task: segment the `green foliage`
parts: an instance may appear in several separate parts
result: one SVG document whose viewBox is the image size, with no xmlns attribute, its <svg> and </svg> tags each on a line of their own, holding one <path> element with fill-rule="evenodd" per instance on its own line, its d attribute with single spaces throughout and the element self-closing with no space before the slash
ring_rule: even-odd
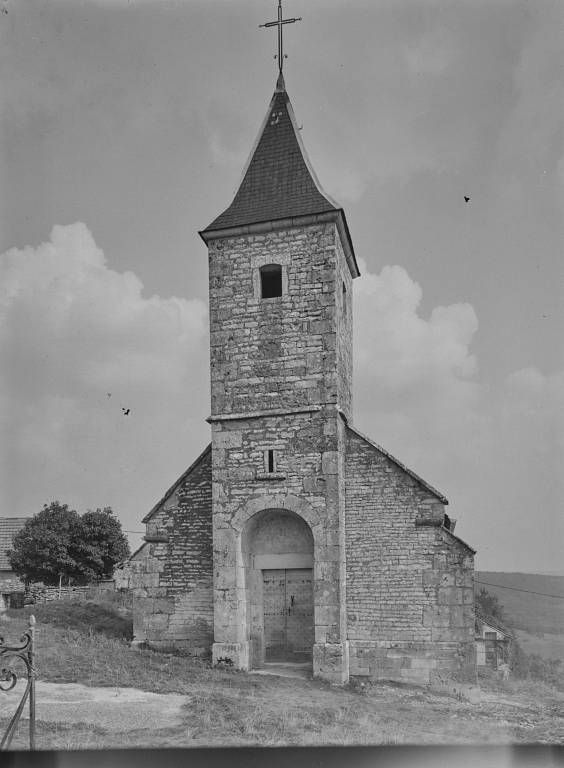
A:
<svg viewBox="0 0 564 768">
<path fill-rule="evenodd" d="M 516 641 L 513 645 L 510 663 L 511 668 L 516 678 L 539 681 L 564 690 L 564 670 L 561 659 L 546 659 L 536 654 L 526 654 Z"/>
<path fill-rule="evenodd" d="M 106 507 L 102 509 L 90 510 L 82 515 L 81 520 L 86 551 L 82 566 L 94 577 L 110 578 L 113 573 L 114 566 L 128 557 L 130 553 L 128 541 L 122 531 L 120 521 L 114 516 L 111 507 Z"/>
<path fill-rule="evenodd" d="M 82 542 L 80 517 L 76 511 L 69 509 L 68 505 L 55 502 L 44 506 L 43 510 L 27 521 L 24 526 L 14 537 L 13 549 L 9 552 L 10 563 L 15 573 L 27 581 L 42 581 L 48 585 L 58 584 L 60 576 L 80 583 L 82 575 L 80 564 Z"/>
<path fill-rule="evenodd" d="M 490 594 L 498 596 L 504 607 L 504 614 L 509 617 L 512 628 L 524 630 L 531 634 L 546 633 L 564 636 L 564 600 L 557 600 L 547 595 L 564 595 L 564 575 L 550 575 L 476 571 L 476 578 L 480 581 L 493 582 L 487 588 Z M 497 583 L 501 587 L 510 587 L 510 589 L 498 588 L 492 585 Z"/>
<path fill-rule="evenodd" d="M 13 548 L 9 553 L 10 563 L 15 573 L 27 582 L 40 581 L 47 585 L 56 585 L 63 580 L 67 583 L 84 584 L 98 578 L 110 577 L 115 564 L 125 559 L 129 554 L 129 546 L 118 521 L 109 507 L 88 512 L 81 516 L 66 505 L 56 501 L 44 506 L 43 510 L 27 521 L 14 538 Z"/>
<path fill-rule="evenodd" d="M 475 595 L 475 605 L 486 618 L 490 618 L 502 623 L 506 622 L 503 605 L 502 607 L 497 596 L 490 594 L 486 589 L 482 587 L 479 593 Z"/>
</svg>

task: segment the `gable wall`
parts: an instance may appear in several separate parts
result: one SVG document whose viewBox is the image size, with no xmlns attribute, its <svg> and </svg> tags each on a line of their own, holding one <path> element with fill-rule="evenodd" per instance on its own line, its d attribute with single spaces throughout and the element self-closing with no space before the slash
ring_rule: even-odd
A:
<svg viewBox="0 0 564 768">
<path fill-rule="evenodd" d="M 142 551 L 141 565 L 136 565 L 131 577 L 134 599 L 134 641 L 158 648 L 183 647 L 194 653 L 209 653 L 213 639 L 211 480 L 211 452 L 208 452 L 146 524 L 148 534 L 165 534 L 168 540 L 164 542 L 149 542 Z"/>
<path fill-rule="evenodd" d="M 471 552 L 439 526 L 445 512 L 441 502 L 381 452 L 348 429 L 346 467 L 346 554 L 348 634 L 350 645 L 350 673 L 378 678 L 408 679 L 426 681 L 441 671 L 469 674 L 473 663 L 473 560 Z M 437 521 L 435 525 L 416 526 L 416 518 Z"/>
</svg>

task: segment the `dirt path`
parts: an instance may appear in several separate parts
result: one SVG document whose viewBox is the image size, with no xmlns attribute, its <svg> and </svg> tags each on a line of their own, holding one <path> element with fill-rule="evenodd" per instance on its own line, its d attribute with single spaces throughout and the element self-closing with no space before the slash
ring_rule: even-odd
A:
<svg viewBox="0 0 564 768">
<path fill-rule="evenodd" d="M 36 720 L 48 723 L 63 723 L 74 724 L 85 723 L 94 728 L 99 727 L 107 731 L 118 732 L 147 729 L 156 730 L 178 726 L 183 723 L 182 706 L 190 700 L 188 696 L 177 694 L 157 694 L 132 688 L 90 687 L 79 684 L 50 683 L 38 681 L 36 685 Z M 14 690 L 2 696 L 0 700 L 0 718 L 10 717 L 14 711 L 25 687 L 25 681 L 20 681 Z M 28 706 L 21 719 L 28 718 Z"/>
<path fill-rule="evenodd" d="M 562 743 L 564 739 L 564 695 L 554 694 L 541 701 L 526 692 L 483 690 L 474 702 L 414 687 L 381 684 L 365 695 L 332 689 L 308 680 L 268 674 L 194 682 L 185 694 L 171 693 L 161 694 L 123 687 L 92 687 L 74 683 L 37 682 L 37 741 L 40 749 L 83 749 L 87 748 L 264 745 L 382 744 L 461 744 Z M 0 695 L 0 719 L 6 724 L 16 707 L 24 683 L 19 683 L 15 691 Z M 21 722 L 13 748 L 27 749 L 27 723 Z"/>
</svg>

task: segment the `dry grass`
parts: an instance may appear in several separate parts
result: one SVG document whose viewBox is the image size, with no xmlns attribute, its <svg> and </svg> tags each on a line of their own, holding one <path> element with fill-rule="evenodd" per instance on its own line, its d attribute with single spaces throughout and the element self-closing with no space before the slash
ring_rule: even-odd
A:
<svg viewBox="0 0 564 768">
<path fill-rule="evenodd" d="M 367 686 L 362 692 L 351 688 L 340 689 L 312 680 L 251 675 L 209 668 L 206 663 L 185 657 L 131 649 L 125 639 L 116 638 L 108 607 L 101 625 L 84 626 L 85 608 L 66 605 L 68 628 L 44 622 L 48 618 L 59 624 L 62 609 L 49 606 L 50 617 L 37 611 L 37 663 L 39 680 L 57 682 L 77 682 L 93 686 L 132 687 L 158 693 L 177 693 L 187 695 L 180 726 L 151 731 L 108 732 L 85 723 L 38 723 L 38 739 L 41 747 L 61 749 L 146 746 L 309 745 L 482 743 L 537 742 L 551 743 L 564 740 L 564 696 L 552 690 L 525 688 L 517 681 L 487 683 L 490 700 L 476 705 L 421 688 L 386 684 Z M 8 618 L 2 632 L 9 637 L 20 634 L 27 624 L 21 610 Z M 25 747 L 25 726 L 21 727 L 14 747 Z"/>
</svg>

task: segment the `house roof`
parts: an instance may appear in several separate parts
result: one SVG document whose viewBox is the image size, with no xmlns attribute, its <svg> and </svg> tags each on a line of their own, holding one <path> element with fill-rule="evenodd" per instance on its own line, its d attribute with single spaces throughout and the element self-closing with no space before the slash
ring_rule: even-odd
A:
<svg viewBox="0 0 564 768">
<path fill-rule="evenodd" d="M 483 613 L 479 608 L 475 608 L 475 616 L 477 620 L 490 627 L 499 631 L 509 637 L 513 637 L 513 632 L 509 629 L 503 624 L 499 621 Z"/>
<path fill-rule="evenodd" d="M 31 518 L 26 517 L 22 518 L 11 517 L 7 518 L 0 518 L 0 570 L 11 570 L 11 565 L 8 558 L 7 553 L 13 546 L 13 538 L 23 527 L 26 521 Z"/>
<path fill-rule="evenodd" d="M 248 160 L 243 171 L 242 179 L 231 205 L 200 233 L 205 241 L 210 233 L 278 221 L 294 220 L 326 214 L 333 214 L 350 249 L 351 255 L 350 267 L 354 277 L 359 274 L 343 209 L 322 189 L 305 150 L 281 73 L 275 91 Z"/>
<path fill-rule="evenodd" d="M 211 442 L 188 468 L 165 493 L 161 499 L 156 503 L 147 515 L 143 518 L 141 522 L 144 523 L 148 522 L 151 518 L 177 489 L 184 480 L 199 464 L 210 451 L 211 453 Z M 138 550 L 133 554 L 137 554 Z"/>
<path fill-rule="evenodd" d="M 437 490 L 382 447 L 373 441 L 365 435 L 353 427 L 348 422 L 345 427 L 366 442 L 386 457 L 402 470 L 416 481 L 420 485 L 441 501 L 445 506 L 449 503 L 447 498 L 441 492 Z"/>
<path fill-rule="evenodd" d="M 120 562 L 115 565 L 115 570 L 118 570 L 126 566 L 138 556 L 147 544 L 147 542 L 143 542 L 127 559 Z"/>
</svg>

